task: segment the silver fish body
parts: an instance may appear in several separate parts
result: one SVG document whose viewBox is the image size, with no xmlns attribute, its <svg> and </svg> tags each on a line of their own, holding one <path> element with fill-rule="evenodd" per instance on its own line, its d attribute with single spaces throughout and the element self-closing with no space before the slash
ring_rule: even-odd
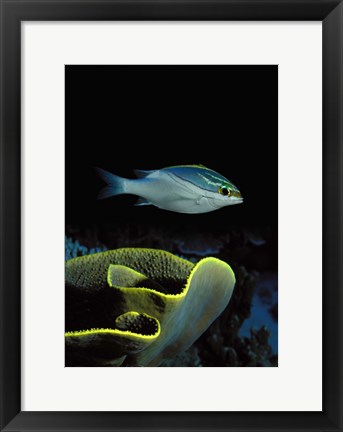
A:
<svg viewBox="0 0 343 432">
<path fill-rule="evenodd" d="M 148 171 L 137 170 L 136 173 L 139 178 L 135 179 L 126 179 L 115 175 L 101 169 L 96 170 L 102 178 L 108 185 L 99 193 L 99 198 L 105 198 L 116 195 L 123 194 L 132 194 L 141 197 L 136 205 L 153 205 L 159 208 L 175 212 L 193 214 L 210 212 L 226 206 L 237 204 L 243 202 L 240 191 L 227 179 L 218 173 L 203 166 L 199 165 L 186 165 L 163 168 L 158 170 Z"/>
</svg>

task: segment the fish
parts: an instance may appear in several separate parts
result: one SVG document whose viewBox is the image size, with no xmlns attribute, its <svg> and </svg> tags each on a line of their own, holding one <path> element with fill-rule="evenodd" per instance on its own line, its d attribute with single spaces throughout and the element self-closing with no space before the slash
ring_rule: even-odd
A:
<svg viewBox="0 0 343 432">
<path fill-rule="evenodd" d="M 118 176 L 100 168 L 96 168 L 97 173 L 107 185 L 100 192 L 97 198 L 101 199 L 123 194 L 131 194 L 139 197 L 137 206 L 152 205 L 160 209 L 181 213 L 192 214 L 198 214 L 211 212 L 227 206 L 243 203 L 243 198 L 238 188 L 226 178 L 217 172 L 202 165 L 178 165 L 155 170 L 134 170 L 137 177 L 136 179 L 129 179 Z"/>
</svg>

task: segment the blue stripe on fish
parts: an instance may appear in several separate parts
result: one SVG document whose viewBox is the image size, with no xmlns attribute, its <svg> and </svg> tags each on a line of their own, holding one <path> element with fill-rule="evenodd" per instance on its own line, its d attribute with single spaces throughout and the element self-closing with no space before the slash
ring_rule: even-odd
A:
<svg viewBox="0 0 343 432">
<path fill-rule="evenodd" d="M 187 181 L 200 188 L 204 190 L 210 190 L 214 192 L 218 192 L 218 188 L 226 184 L 238 191 L 238 189 L 226 178 L 215 171 L 207 168 L 202 165 L 186 165 L 182 166 L 176 166 L 164 168 L 162 171 L 170 172 L 185 181 Z"/>
</svg>

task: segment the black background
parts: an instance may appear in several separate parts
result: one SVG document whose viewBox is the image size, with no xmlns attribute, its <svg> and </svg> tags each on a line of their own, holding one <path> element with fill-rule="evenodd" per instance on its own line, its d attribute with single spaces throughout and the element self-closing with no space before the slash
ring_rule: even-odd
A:
<svg viewBox="0 0 343 432">
<path fill-rule="evenodd" d="M 177 226 L 186 224 L 197 230 L 215 231 L 234 226 L 267 226 L 277 230 L 278 154 L 278 66 L 65 66 L 66 86 L 66 224 L 84 226 L 90 224 L 139 223 Z M 244 198 L 244 204 L 226 207 L 211 213 L 190 215 L 165 211 L 152 206 L 134 207 L 135 197 L 130 196 L 116 197 L 104 200 L 97 200 L 97 195 L 103 184 L 95 172 L 94 167 L 99 167 L 122 176 L 134 178 L 133 169 L 159 169 L 167 165 L 202 164 L 224 175 L 239 188 Z"/>
</svg>

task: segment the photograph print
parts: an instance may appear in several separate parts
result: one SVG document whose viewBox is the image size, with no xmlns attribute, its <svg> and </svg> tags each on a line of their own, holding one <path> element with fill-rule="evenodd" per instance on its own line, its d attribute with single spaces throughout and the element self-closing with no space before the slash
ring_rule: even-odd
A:
<svg viewBox="0 0 343 432">
<path fill-rule="evenodd" d="M 278 67 L 274 65 L 65 65 L 65 367 L 278 367 Z"/>
</svg>

